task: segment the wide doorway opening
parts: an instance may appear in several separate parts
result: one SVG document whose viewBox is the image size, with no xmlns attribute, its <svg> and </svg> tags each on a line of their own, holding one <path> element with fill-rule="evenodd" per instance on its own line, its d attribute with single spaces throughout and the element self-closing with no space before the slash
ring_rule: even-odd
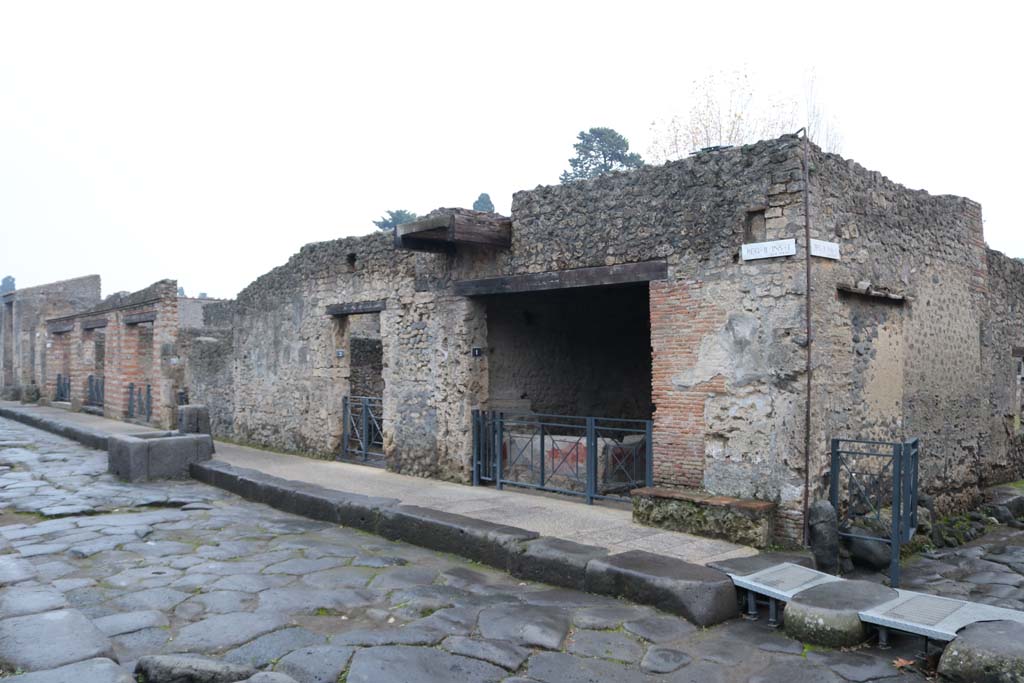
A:
<svg viewBox="0 0 1024 683">
<path fill-rule="evenodd" d="M 651 459 L 652 373 L 648 283 L 647 282 L 486 296 L 488 401 L 475 418 L 476 478 L 504 485 L 513 485 L 585 496 L 589 502 L 596 498 L 626 497 L 631 489 L 649 484 Z"/>
</svg>

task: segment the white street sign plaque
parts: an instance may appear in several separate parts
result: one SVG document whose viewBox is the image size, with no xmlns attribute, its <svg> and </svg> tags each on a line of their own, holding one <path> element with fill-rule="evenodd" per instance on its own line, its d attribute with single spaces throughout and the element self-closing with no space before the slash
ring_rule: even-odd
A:
<svg viewBox="0 0 1024 683">
<path fill-rule="evenodd" d="M 792 256 L 796 254 L 796 243 L 795 239 L 782 240 L 745 244 L 741 248 L 741 256 L 744 261 L 788 256 Z"/>
<path fill-rule="evenodd" d="M 840 260 L 840 247 L 838 243 L 813 239 L 810 240 L 811 251 L 811 255 L 834 260 Z"/>
</svg>

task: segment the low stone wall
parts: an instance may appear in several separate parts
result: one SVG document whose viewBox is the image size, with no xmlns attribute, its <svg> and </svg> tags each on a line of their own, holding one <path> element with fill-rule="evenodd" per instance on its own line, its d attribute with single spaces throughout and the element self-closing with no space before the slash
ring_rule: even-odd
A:
<svg viewBox="0 0 1024 683">
<path fill-rule="evenodd" d="M 716 496 L 697 491 L 656 488 L 652 487 L 632 490 L 633 520 L 644 525 L 722 539 L 763 549 L 769 545 L 773 538 L 775 505 L 769 502 Z"/>
</svg>

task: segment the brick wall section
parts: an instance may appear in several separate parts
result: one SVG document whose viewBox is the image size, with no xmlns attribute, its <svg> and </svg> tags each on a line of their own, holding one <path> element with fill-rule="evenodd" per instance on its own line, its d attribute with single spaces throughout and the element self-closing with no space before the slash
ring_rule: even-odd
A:
<svg viewBox="0 0 1024 683">
<path fill-rule="evenodd" d="M 654 405 L 654 477 L 656 485 L 700 488 L 703 484 L 705 452 L 705 404 L 709 396 L 724 392 L 724 380 L 721 376 L 690 386 L 680 386 L 679 377 L 696 366 L 702 339 L 723 324 L 724 313 L 703 299 L 701 281 L 665 281 L 650 283 L 650 307 L 652 362 L 652 401 Z"/>
<path fill-rule="evenodd" d="M 52 397 L 55 390 L 57 373 L 71 375 L 72 408 L 79 408 L 86 399 L 89 374 L 105 377 L 104 415 L 121 420 L 128 416 L 129 383 L 144 394 L 149 384 L 151 393 L 151 423 L 162 428 L 171 428 L 176 422 L 176 385 L 181 375 L 177 347 L 179 324 L 176 281 L 162 280 L 143 290 L 129 294 L 115 294 L 99 304 L 80 312 L 53 319 L 48 322 L 74 325 L 71 332 L 47 335 L 45 396 Z M 106 318 L 104 358 L 102 368 L 97 367 L 95 352 L 96 332 L 82 330 L 83 321 Z M 130 317 L 139 314 L 155 314 L 155 321 L 129 324 Z"/>
</svg>

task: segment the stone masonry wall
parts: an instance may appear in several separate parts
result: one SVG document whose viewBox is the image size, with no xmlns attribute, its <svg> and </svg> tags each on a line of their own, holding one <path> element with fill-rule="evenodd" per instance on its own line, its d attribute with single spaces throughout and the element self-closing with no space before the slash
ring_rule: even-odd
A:
<svg viewBox="0 0 1024 683">
<path fill-rule="evenodd" d="M 220 390 L 225 411 L 219 432 L 266 446 L 331 456 L 341 438 L 341 398 L 352 392 L 351 346 L 354 326 L 347 316 L 328 317 L 326 306 L 383 301 L 380 324 L 385 450 L 389 468 L 410 474 L 468 481 L 471 469 L 471 411 L 500 396 L 487 354 L 472 356 L 473 347 L 489 348 L 486 299 L 454 295 L 453 282 L 662 260 L 668 277 L 648 284 L 656 485 L 700 487 L 715 494 L 772 501 L 779 505 L 776 535 L 791 542 L 802 537 L 806 359 L 803 143 L 791 135 L 754 145 L 698 154 L 685 160 L 514 195 L 511 246 L 505 250 L 460 246 L 446 253 L 395 251 L 390 233 L 312 244 L 248 287 L 231 307 L 231 354 L 222 346 L 211 355 L 208 380 L 193 373 L 194 403 Z M 894 439 L 919 435 L 923 440 L 922 481 L 942 509 L 968 505 L 983 482 L 1008 476 L 1007 448 L 1019 448 L 1018 436 L 992 437 L 992 424 L 1006 431 L 1018 337 L 1020 267 L 985 249 L 978 205 L 965 199 L 915 192 L 812 146 L 810 164 L 812 237 L 840 243 L 842 261 L 812 258 L 813 379 L 809 455 L 812 499 L 824 492 L 828 440 L 834 436 Z M 795 239 L 796 255 L 745 262 L 739 257 L 743 243 Z M 894 293 L 895 299 L 840 292 L 864 282 Z"/>
<path fill-rule="evenodd" d="M 983 351 L 985 384 L 990 388 L 989 398 L 990 404 L 989 421 L 990 450 L 994 457 L 984 459 L 981 480 L 984 485 L 1024 478 L 1024 428 L 1022 410 L 1024 402 L 1024 302 L 1024 262 L 1006 256 L 999 252 L 989 250 L 987 259 L 988 271 L 988 321 L 982 326 L 981 342 Z"/>
<path fill-rule="evenodd" d="M 47 374 L 45 367 L 46 337 L 45 321 L 50 318 L 61 316 L 93 306 L 100 301 L 101 280 L 96 274 L 18 290 L 0 297 L 0 365 L 4 370 L 0 375 L 0 388 L 4 396 L 19 397 L 21 387 L 34 384 L 40 387 L 45 386 Z"/>
<path fill-rule="evenodd" d="M 180 359 L 177 346 L 179 328 L 176 281 L 162 280 L 138 292 L 114 294 L 99 303 L 71 314 L 47 319 L 45 395 L 52 396 L 55 389 L 57 373 L 71 376 L 71 407 L 78 409 L 86 400 L 89 374 L 101 374 L 105 381 L 104 415 L 119 419 L 128 418 L 130 389 L 145 396 L 149 386 L 151 423 L 167 429 L 176 423 L 176 391 L 180 383 Z M 102 324 L 103 347 L 102 368 L 97 366 L 95 339 L 98 332 L 84 329 L 86 324 Z M 135 419 L 142 420 L 146 417 L 137 409 Z"/>
<path fill-rule="evenodd" d="M 920 473 L 923 490 L 933 495 L 939 512 L 965 508 L 977 500 L 986 472 L 1006 457 L 1005 450 L 991 448 L 988 378 L 983 375 L 982 329 L 987 326 L 988 290 L 987 250 L 983 240 L 980 206 L 967 199 L 911 191 L 852 162 L 814 150 L 812 165 L 812 214 L 815 237 L 841 243 L 842 261 L 814 260 L 812 316 L 815 322 L 812 454 L 812 497 L 824 496 L 827 482 L 828 440 L 834 437 L 894 440 L 922 438 Z M 903 301 L 843 292 L 838 288 L 860 283 L 901 296 Z"/>
</svg>

